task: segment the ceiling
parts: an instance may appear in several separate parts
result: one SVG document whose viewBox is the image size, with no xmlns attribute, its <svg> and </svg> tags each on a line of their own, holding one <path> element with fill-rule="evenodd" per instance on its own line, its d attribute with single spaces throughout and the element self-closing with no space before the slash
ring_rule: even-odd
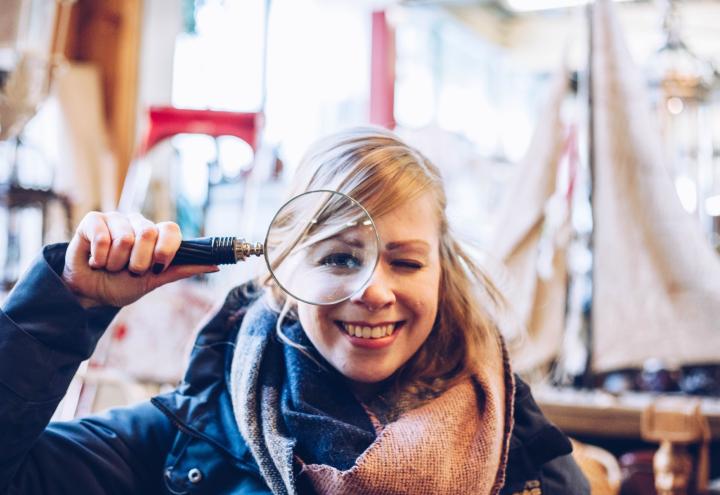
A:
<svg viewBox="0 0 720 495">
<path fill-rule="evenodd" d="M 440 8 L 481 37 L 505 48 L 525 65 L 542 70 L 551 70 L 559 65 L 563 57 L 573 66 L 573 59 L 584 57 L 581 52 L 587 38 L 585 9 L 579 7 L 518 12 L 509 8 L 509 2 L 528 1 L 535 5 L 568 0 L 403 0 L 399 3 L 405 8 Z M 697 55 L 720 66 L 720 3 L 716 0 L 687 0 L 677 3 L 684 41 Z M 631 53 L 636 60 L 643 61 L 650 57 L 663 43 L 661 1 L 628 1 L 617 3 L 618 15 L 627 37 Z"/>
</svg>

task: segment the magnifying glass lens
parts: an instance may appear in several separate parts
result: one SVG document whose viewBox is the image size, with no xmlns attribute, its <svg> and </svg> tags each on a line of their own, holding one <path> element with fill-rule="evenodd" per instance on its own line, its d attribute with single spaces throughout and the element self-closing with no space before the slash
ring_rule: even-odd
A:
<svg viewBox="0 0 720 495">
<path fill-rule="evenodd" d="M 313 191 L 293 198 L 278 211 L 269 228 L 265 244 L 266 260 L 273 276 L 282 289 L 296 299 L 307 303 L 324 305 L 337 303 L 348 298 L 364 287 L 371 277 L 378 260 L 379 244 L 375 227 L 368 213 L 358 202 L 343 194 L 331 191 Z"/>
</svg>

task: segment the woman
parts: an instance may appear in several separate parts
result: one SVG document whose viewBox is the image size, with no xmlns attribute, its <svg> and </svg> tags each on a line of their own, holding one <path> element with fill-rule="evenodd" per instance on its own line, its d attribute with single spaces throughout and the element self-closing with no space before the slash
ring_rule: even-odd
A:
<svg viewBox="0 0 720 495">
<path fill-rule="evenodd" d="M 544 419 L 522 381 L 513 381 L 502 340 L 478 301 L 498 299 L 497 293 L 451 236 L 445 214 L 446 201 L 439 172 L 427 159 L 389 132 L 375 129 L 357 129 L 327 138 L 314 146 L 298 169 L 291 195 L 314 189 L 335 189 L 360 201 L 374 218 L 381 241 L 380 259 L 368 284 L 348 300 L 328 307 L 294 302 L 268 280 L 236 288 L 198 337 L 187 373 L 177 390 L 141 405 L 67 423 L 46 425 L 80 361 L 87 358 L 117 309 L 164 283 L 218 268 L 168 266 L 181 242 L 178 227 L 171 223 L 154 224 L 139 216 L 92 213 L 84 218 L 69 246 L 50 246 L 6 301 L 0 329 L 0 489 L 9 487 L 10 493 L 352 493 L 364 494 L 427 493 L 588 493 L 587 483 L 570 456 L 568 439 Z"/>
</svg>

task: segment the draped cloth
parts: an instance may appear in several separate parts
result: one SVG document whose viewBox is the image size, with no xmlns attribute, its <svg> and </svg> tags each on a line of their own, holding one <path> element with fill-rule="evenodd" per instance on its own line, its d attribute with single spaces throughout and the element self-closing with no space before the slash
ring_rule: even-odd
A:
<svg viewBox="0 0 720 495">
<path fill-rule="evenodd" d="M 277 494 L 296 494 L 299 479 L 304 478 L 320 494 L 420 494 L 424 493 L 497 494 L 504 481 L 512 422 L 514 384 L 506 353 L 499 337 L 488 349 L 482 368 L 472 378 L 460 382 L 443 393 L 403 413 L 395 420 L 383 426 L 375 423 L 364 406 L 354 396 L 345 379 L 315 352 L 298 322 L 290 320 L 283 325 L 283 332 L 293 341 L 305 347 L 312 358 L 294 347 L 278 341 L 275 335 L 277 316 L 261 298 L 249 308 L 240 326 L 230 373 L 230 391 L 238 427 L 271 490 Z"/>
<path fill-rule="evenodd" d="M 555 192 L 558 167 L 564 153 L 565 131 L 561 117 L 561 106 L 568 89 L 567 73 L 561 72 L 553 80 L 549 97 L 532 140 L 500 213 L 497 231 L 491 247 L 492 254 L 502 262 L 505 272 L 495 274 L 512 307 L 512 311 L 527 333 L 517 346 L 511 346 L 513 365 L 520 372 L 549 364 L 559 353 L 563 335 L 567 270 L 565 262 L 567 239 L 559 235 L 564 230 L 553 223 L 567 223 L 560 219 L 549 219 L 547 215 L 549 201 Z M 551 274 L 542 277 L 538 269 L 541 258 L 550 255 Z M 550 248 L 553 252 L 543 253 L 542 245 Z"/>
<path fill-rule="evenodd" d="M 642 75 L 630 58 L 612 2 L 601 0 L 596 2 L 593 10 L 592 81 L 594 144 L 594 171 L 593 202 L 595 222 L 594 237 L 594 271 L 592 367 L 597 372 L 626 367 L 639 367 L 649 358 L 661 359 L 669 364 L 694 364 L 717 361 L 720 347 L 720 260 L 702 233 L 699 223 L 682 208 L 664 159 L 659 127 L 652 117 Z"/>
</svg>

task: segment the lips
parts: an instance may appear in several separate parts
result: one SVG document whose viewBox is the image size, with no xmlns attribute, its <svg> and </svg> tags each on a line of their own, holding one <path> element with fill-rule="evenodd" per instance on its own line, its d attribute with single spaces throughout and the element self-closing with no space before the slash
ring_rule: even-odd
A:
<svg viewBox="0 0 720 495">
<path fill-rule="evenodd" d="M 396 329 L 402 325 L 403 321 L 393 322 L 383 322 L 375 324 L 371 324 L 366 322 L 348 322 L 338 321 L 337 324 L 346 333 L 352 337 L 367 339 L 379 339 L 392 336 Z"/>
</svg>

